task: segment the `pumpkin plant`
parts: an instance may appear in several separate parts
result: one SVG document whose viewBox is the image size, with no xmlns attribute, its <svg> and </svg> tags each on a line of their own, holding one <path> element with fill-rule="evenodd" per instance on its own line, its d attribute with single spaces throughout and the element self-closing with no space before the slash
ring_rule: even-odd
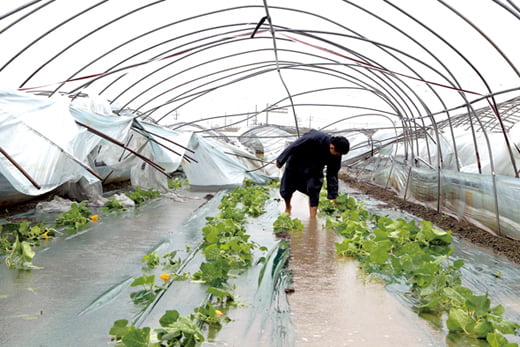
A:
<svg viewBox="0 0 520 347">
<path fill-rule="evenodd" d="M 434 228 L 431 222 L 422 221 L 418 224 L 414 221 L 370 215 L 361 204 L 352 203 L 350 199 L 340 199 L 347 202 L 348 207 L 339 205 L 338 209 L 325 211 L 336 218 L 327 217 L 326 225 L 346 238 L 336 245 L 338 254 L 353 257 L 358 260 L 365 271 L 379 276 L 388 282 L 396 282 L 408 285 L 410 289 L 409 297 L 414 301 L 419 312 L 428 312 L 440 315 L 447 313 L 446 326 L 451 333 L 461 333 L 473 338 L 484 339 L 493 347 L 518 345 L 510 342 L 501 334 L 515 334 L 520 325 L 502 317 L 504 309 L 501 305 L 492 306 L 487 294 L 478 295 L 468 288 L 461 285 L 462 281 L 460 269 L 465 263 L 460 259 L 453 260 L 451 256 L 453 252 L 451 231 L 445 231 Z"/>
</svg>

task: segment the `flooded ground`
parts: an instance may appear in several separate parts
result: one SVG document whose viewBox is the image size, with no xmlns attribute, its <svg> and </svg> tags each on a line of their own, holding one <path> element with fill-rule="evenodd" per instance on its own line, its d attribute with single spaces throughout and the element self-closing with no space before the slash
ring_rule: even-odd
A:
<svg viewBox="0 0 520 347">
<path fill-rule="evenodd" d="M 128 294 L 134 290 L 129 286 L 133 279 L 142 275 L 142 257 L 160 247 L 166 247 L 174 241 L 184 244 L 192 244 L 200 240 L 200 228 L 194 230 L 182 225 L 193 211 L 204 202 L 204 193 L 194 194 L 183 202 L 177 202 L 167 199 L 158 199 L 137 210 L 104 218 L 84 232 L 52 240 L 38 251 L 32 263 L 44 269 L 29 271 L 11 270 L 0 264 L 0 346 L 27 346 L 64 347 L 83 346 L 87 347 L 106 346 L 110 341 L 108 332 L 115 320 L 125 318 L 131 320 L 137 311 Z"/>
<path fill-rule="evenodd" d="M 291 236 L 291 255 L 289 268 L 292 274 L 294 293 L 289 295 L 289 303 L 296 336 L 296 346 L 444 346 L 442 334 L 430 327 L 427 323 L 399 301 L 379 282 L 363 278 L 355 261 L 336 257 L 335 244 L 339 239 L 335 233 L 322 228 L 320 219 L 309 219 L 308 203 L 306 197 L 300 194 L 293 196 L 293 207 L 292 216 L 301 219 L 305 227 L 304 231 Z"/>
<path fill-rule="evenodd" d="M 216 215 L 223 191 L 204 204 L 206 192 L 187 192 L 183 203 L 161 197 L 134 211 L 104 218 L 84 232 L 55 239 L 39 249 L 33 263 L 44 269 L 31 271 L 11 270 L 0 264 L 0 346 L 93 347 L 111 345 L 108 332 L 116 319 L 128 319 L 140 327 L 157 327 L 158 320 L 166 310 L 177 309 L 182 314 L 189 314 L 206 299 L 204 284 L 187 281 L 175 282 L 144 311 L 131 302 L 130 295 L 135 289 L 129 287 L 132 281 L 143 274 L 142 257 L 155 250 L 161 253 L 177 250 L 186 272 L 196 272 L 203 258 L 196 250 L 201 240 L 201 230 L 206 222 L 205 217 Z M 408 346 L 485 346 L 485 343 L 464 341 L 450 336 L 439 322 L 418 316 L 403 293 L 406 289 L 389 286 L 363 275 L 355 261 L 335 256 L 335 243 L 341 240 L 337 234 L 322 228 L 323 219 L 309 220 L 306 196 L 294 196 L 292 217 L 301 219 L 306 229 L 292 235 L 289 243 L 277 239 L 272 232 L 272 223 L 283 210 L 277 191 L 273 189 L 272 197 L 266 206 L 267 213 L 249 222 L 246 227 L 253 241 L 268 248 L 268 252 L 255 251 L 255 260 L 265 256 L 266 260 L 231 279 L 239 306 L 227 312 L 232 320 L 217 331 L 212 331 L 203 346 Z M 462 241 L 456 239 L 454 256 L 464 259 L 467 265 L 463 268 L 464 284 L 473 290 L 488 291 L 493 304 L 503 304 L 506 309 L 504 317 L 520 322 L 520 268 Z M 412 218 L 400 211 L 385 207 L 379 202 L 344 186 L 343 190 L 363 201 L 371 212 L 390 216 Z M 294 289 L 293 293 L 285 294 L 286 288 Z"/>
</svg>

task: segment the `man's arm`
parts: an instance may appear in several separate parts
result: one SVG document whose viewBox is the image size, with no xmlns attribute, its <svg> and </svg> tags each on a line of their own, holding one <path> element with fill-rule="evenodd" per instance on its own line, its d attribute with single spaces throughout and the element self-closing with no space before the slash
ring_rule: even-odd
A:
<svg viewBox="0 0 520 347">
<path fill-rule="evenodd" d="M 341 157 L 338 157 L 337 160 L 334 160 L 328 163 L 326 176 L 327 178 L 327 198 L 333 200 L 337 199 L 338 193 L 338 173 L 340 169 L 341 165 Z"/>
</svg>

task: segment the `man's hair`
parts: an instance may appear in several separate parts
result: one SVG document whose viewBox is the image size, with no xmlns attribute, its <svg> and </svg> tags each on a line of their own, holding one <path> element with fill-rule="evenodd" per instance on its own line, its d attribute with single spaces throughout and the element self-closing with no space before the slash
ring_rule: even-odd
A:
<svg viewBox="0 0 520 347">
<path fill-rule="evenodd" d="M 350 144 L 348 140 L 345 137 L 341 136 L 333 136 L 331 139 L 331 144 L 333 144 L 335 148 L 335 152 L 336 151 L 344 155 L 348 153 L 350 148 Z"/>
</svg>

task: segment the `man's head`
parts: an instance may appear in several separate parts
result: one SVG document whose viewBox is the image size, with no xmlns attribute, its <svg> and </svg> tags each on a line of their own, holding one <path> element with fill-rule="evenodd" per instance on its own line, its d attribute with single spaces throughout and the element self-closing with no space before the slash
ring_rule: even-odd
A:
<svg viewBox="0 0 520 347">
<path fill-rule="evenodd" d="M 333 155 L 340 156 L 348 153 L 350 148 L 350 146 L 349 142 L 345 137 L 341 136 L 333 136 L 332 138 L 331 136 L 330 153 Z"/>
</svg>

